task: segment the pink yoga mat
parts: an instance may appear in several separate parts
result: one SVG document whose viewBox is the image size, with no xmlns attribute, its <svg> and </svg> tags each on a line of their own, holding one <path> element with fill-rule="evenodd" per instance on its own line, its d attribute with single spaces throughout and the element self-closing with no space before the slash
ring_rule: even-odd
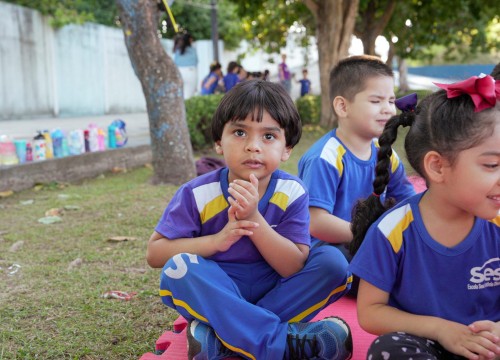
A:
<svg viewBox="0 0 500 360">
<path fill-rule="evenodd" d="M 357 319 L 356 306 L 355 299 L 345 297 L 330 305 L 319 313 L 313 320 L 319 320 L 329 316 L 338 316 L 344 319 L 350 326 L 353 338 L 353 360 L 362 360 L 366 358 L 366 353 L 369 346 L 375 337 L 367 333 L 360 328 Z M 156 350 L 165 351 L 160 355 L 156 355 L 152 353 L 146 353 L 139 360 L 187 360 L 186 320 L 180 316 L 174 324 L 174 330 L 165 332 L 160 336 L 156 342 Z"/>
</svg>

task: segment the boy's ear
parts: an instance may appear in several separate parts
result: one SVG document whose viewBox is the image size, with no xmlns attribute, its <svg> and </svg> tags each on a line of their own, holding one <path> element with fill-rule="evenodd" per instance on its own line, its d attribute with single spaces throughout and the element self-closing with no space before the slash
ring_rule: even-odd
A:
<svg viewBox="0 0 500 360">
<path fill-rule="evenodd" d="M 424 170 L 428 177 L 429 181 L 437 183 L 443 183 L 445 180 L 445 176 L 447 172 L 446 170 L 450 168 L 449 161 L 442 156 L 442 155 L 435 151 L 429 151 L 424 157 L 423 162 L 423 166 Z"/>
<path fill-rule="evenodd" d="M 347 101 L 344 97 L 340 96 L 336 96 L 333 100 L 333 108 L 335 113 L 340 117 L 346 117 L 347 111 Z"/>
<path fill-rule="evenodd" d="M 292 152 L 292 148 L 290 147 L 285 147 L 285 149 L 284 149 L 281 157 L 281 161 L 283 162 L 287 161 L 290 157 Z"/>
<path fill-rule="evenodd" d="M 223 155 L 223 151 L 222 148 L 221 143 L 220 141 L 216 141 L 215 144 L 215 149 L 217 154 L 219 155 Z"/>
</svg>

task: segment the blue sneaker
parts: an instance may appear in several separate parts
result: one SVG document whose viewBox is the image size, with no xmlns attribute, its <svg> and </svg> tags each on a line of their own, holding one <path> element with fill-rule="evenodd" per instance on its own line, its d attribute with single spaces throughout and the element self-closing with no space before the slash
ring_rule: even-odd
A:
<svg viewBox="0 0 500 360">
<path fill-rule="evenodd" d="M 349 326 L 345 321 L 337 317 L 328 317 L 320 321 L 307 323 L 292 323 L 288 324 L 287 346 L 285 353 L 285 359 L 294 360 L 314 359 L 331 360 L 344 360 L 352 358 L 352 337 Z"/>
<path fill-rule="evenodd" d="M 188 360 L 213 360 L 224 359 L 230 357 L 237 357 L 238 355 L 225 347 L 217 337 L 214 330 L 209 326 L 196 320 L 193 320 L 189 322 L 187 329 L 188 355 Z"/>
</svg>

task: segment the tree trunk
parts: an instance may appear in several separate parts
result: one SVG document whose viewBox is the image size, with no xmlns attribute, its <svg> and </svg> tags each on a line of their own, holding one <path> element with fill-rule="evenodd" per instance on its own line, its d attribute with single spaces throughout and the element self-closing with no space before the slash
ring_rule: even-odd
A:
<svg viewBox="0 0 500 360">
<path fill-rule="evenodd" d="M 402 93 L 406 93 L 409 91 L 408 78 L 408 71 L 405 59 L 398 56 L 397 58 L 398 60 L 399 80 L 399 92 Z"/>
<path fill-rule="evenodd" d="M 186 120 L 186 114 L 183 96 L 182 79 L 178 70 L 173 61 L 164 51 L 157 33 L 158 10 L 156 1 L 146 0 L 116 0 L 118 8 L 126 45 L 133 68 L 141 84 L 145 96 L 149 120 L 154 172 L 152 183 L 170 183 L 179 185 L 195 177 L 196 172 L 191 142 Z"/>
<path fill-rule="evenodd" d="M 316 35 L 317 39 L 321 94 L 321 116 L 320 125 L 326 127 L 331 128 L 335 125 L 333 117 L 332 108 L 329 95 L 329 82 L 330 72 L 333 66 L 340 60 L 348 55 L 348 51 L 351 41 L 358 9 L 359 0 L 321 0 L 317 1 L 307 0 L 304 2 L 314 15 L 316 19 L 317 27 Z"/>
<path fill-rule="evenodd" d="M 375 51 L 375 45 L 376 39 L 378 36 L 378 34 L 372 32 L 372 33 L 367 34 L 363 34 L 360 38 L 362 42 L 363 46 L 363 53 L 367 55 L 377 55 Z"/>
<path fill-rule="evenodd" d="M 395 47 L 393 42 L 389 40 L 389 46 L 388 57 L 386 63 L 386 64 L 392 68 L 393 67 L 393 63 L 395 56 Z"/>
<path fill-rule="evenodd" d="M 396 0 L 369 0 L 365 8 L 359 14 L 360 21 L 358 21 L 355 27 L 355 34 L 359 37 L 363 44 L 364 50 L 364 54 L 371 55 L 378 55 L 375 51 L 375 43 L 378 36 L 381 35 L 389 22 L 394 12 L 396 5 Z M 382 6 L 384 6 L 383 10 L 381 12 Z"/>
</svg>

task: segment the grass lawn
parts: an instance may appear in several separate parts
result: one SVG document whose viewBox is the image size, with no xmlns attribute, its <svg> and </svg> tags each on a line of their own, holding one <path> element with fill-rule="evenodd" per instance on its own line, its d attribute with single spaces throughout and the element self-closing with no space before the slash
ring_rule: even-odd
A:
<svg viewBox="0 0 500 360">
<path fill-rule="evenodd" d="M 152 186 L 148 181 L 152 174 L 151 168 L 147 166 L 124 173 L 110 174 L 76 184 L 50 184 L 20 192 L 0 200 L 0 359 L 138 359 L 143 353 L 154 350 L 155 341 L 165 330 L 170 329 L 177 314 L 161 304 L 158 292 L 159 269 L 151 269 L 144 260 L 147 241 L 164 209 L 177 187 L 172 185 Z M 297 162 L 303 152 L 325 131 L 318 128 L 308 128 L 292 154 L 291 160 L 283 164 L 282 169 L 296 174 Z M 38 222 L 51 208 L 61 212 L 62 222 L 46 225 Z M 107 292 L 112 290 L 138 293 L 128 301 L 101 297 Z M 126 236 L 127 241 L 109 241 L 109 237 Z"/>
</svg>

